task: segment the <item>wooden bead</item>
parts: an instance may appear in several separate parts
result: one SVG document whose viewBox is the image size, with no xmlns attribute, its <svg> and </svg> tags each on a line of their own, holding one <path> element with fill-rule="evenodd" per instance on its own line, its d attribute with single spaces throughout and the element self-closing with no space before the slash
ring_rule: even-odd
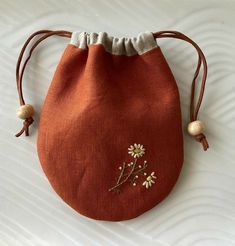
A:
<svg viewBox="0 0 235 246">
<path fill-rule="evenodd" d="M 205 129 L 204 125 L 201 121 L 197 120 L 197 121 L 190 122 L 188 125 L 188 131 L 190 135 L 195 136 L 201 134 L 204 130 Z"/>
<path fill-rule="evenodd" d="M 17 110 L 17 116 L 21 119 L 26 119 L 30 117 L 34 114 L 34 109 L 32 105 L 28 104 L 20 106 Z"/>
</svg>

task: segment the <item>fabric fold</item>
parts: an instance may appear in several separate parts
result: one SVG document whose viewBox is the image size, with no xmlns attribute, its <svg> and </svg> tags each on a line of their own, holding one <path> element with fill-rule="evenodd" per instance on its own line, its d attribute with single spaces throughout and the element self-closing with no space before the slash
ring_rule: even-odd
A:
<svg viewBox="0 0 235 246">
<path fill-rule="evenodd" d="M 138 54 L 140 55 L 153 49 L 158 47 L 156 40 L 151 32 L 145 32 L 141 33 L 136 37 L 123 37 L 119 38 L 110 36 L 105 32 L 94 33 L 94 32 L 89 33 L 85 32 L 73 32 L 70 43 L 81 49 L 87 49 L 91 45 L 103 45 L 106 51 L 114 55 L 123 55 L 130 56 Z"/>
</svg>

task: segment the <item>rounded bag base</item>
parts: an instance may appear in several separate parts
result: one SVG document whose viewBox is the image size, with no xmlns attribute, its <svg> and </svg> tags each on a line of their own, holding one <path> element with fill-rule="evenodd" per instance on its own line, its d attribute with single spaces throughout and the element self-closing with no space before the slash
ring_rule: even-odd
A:
<svg viewBox="0 0 235 246">
<path fill-rule="evenodd" d="M 63 194 L 56 190 L 56 186 L 53 186 L 52 182 L 50 182 L 53 188 L 62 199 L 66 203 L 72 208 L 80 214 L 86 217 L 97 220 L 107 221 L 111 221 L 115 222 L 133 219 L 139 216 L 152 209 L 166 198 L 174 187 L 178 177 L 177 177 L 172 185 L 167 192 L 166 189 L 162 195 L 156 196 L 151 193 L 159 191 L 153 190 L 149 190 L 149 195 L 151 198 L 148 197 L 144 199 L 143 197 L 135 198 L 127 200 L 125 196 L 123 198 L 119 197 L 121 199 L 125 199 L 126 201 L 121 203 L 123 207 L 119 207 L 118 212 L 116 209 L 112 209 L 108 210 L 109 206 L 105 206 L 105 204 L 103 208 L 97 208 L 94 204 L 90 204 L 90 209 L 86 206 L 84 207 L 81 205 L 86 204 L 87 206 L 87 201 L 81 200 L 78 194 L 77 201 L 72 202 L 68 202 L 68 197 L 63 197 Z M 114 206 L 117 206 L 116 202 L 116 193 L 112 193 L 114 194 L 109 198 L 114 200 L 113 201 Z M 140 202 L 138 201 L 143 199 L 145 202 L 138 203 Z M 90 198 L 86 197 L 85 200 Z"/>
<path fill-rule="evenodd" d="M 99 163 L 96 167 L 92 165 L 86 170 L 76 178 L 74 176 L 80 172 L 76 170 L 61 174 L 60 169 L 58 174 L 50 167 L 41 160 L 43 169 L 49 180 L 52 186 L 59 196 L 71 207 L 81 214 L 92 219 L 108 221 L 119 221 L 128 220 L 136 217 L 153 208 L 165 198 L 168 196 L 175 184 L 181 171 L 182 161 L 173 165 L 166 163 L 166 167 L 171 167 L 170 170 L 164 170 L 165 166 L 157 163 L 151 164 L 147 161 L 148 165 L 143 175 L 137 175 L 135 183 L 129 181 L 120 186 L 118 191 L 114 190 L 112 191 L 108 190 L 115 185 L 115 181 L 120 173 L 120 168 L 122 165 L 116 167 L 114 171 L 115 175 L 109 174 L 113 168 L 107 168 L 99 167 Z M 144 183 L 153 172 L 154 170 L 154 182 L 148 189 Z M 138 167 L 143 165 L 144 156 L 138 159 Z M 69 187 L 65 188 L 65 182 L 67 183 L 70 181 Z M 60 175 L 62 180 L 60 182 L 56 176 Z M 131 163 L 132 159 L 127 159 L 127 163 Z M 77 165 L 71 164 L 72 167 Z M 105 178 L 105 182 L 101 181 Z M 74 190 L 74 193 L 70 192 Z"/>
</svg>

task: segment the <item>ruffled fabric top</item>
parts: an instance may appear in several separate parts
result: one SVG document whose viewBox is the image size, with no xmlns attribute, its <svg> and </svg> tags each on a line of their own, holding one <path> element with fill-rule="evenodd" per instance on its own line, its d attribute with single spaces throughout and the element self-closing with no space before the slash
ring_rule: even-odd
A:
<svg viewBox="0 0 235 246">
<path fill-rule="evenodd" d="M 158 47 L 156 41 L 151 32 L 145 32 L 141 33 L 136 37 L 124 37 L 118 38 L 110 36 L 105 32 L 94 33 L 94 32 L 89 33 L 85 32 L 73 32 L 70 43 L 82 49 L 88 49 L 90 45 L 103 45 L 106 51 L 112 54 L 117 55 L 125 55 L 130 56 L 138 54 L 141 55 L 157 47 Z"/>
</svg>

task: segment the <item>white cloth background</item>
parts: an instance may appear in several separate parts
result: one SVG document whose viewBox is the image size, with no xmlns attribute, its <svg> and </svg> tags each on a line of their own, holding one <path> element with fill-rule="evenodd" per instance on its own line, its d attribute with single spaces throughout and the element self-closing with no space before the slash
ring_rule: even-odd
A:
<svg viewBox="0 0 235 246">
<path fill-rule="evenodd" d="M 216 246 L 235 245 L 235 103 L 235 1 L 190 0 L 155 1 L 133 0 L 92 0 L 66 1 L 46 0 L 38 1 L 20 0 L 16 1 L 0 0 L 0 245 L 72 246 L 77 245 L 135 245 Z M 30 137 L 15 138 L 14 134 L 21 128 L 22 122 L 14 115 L 18 104 L 15 82 L 15 63 L 23 43 L 32 32 L 43 28 L 96 32 L 105 31 L 114 37 L 134 36 L 143 31 L 155 31 L 167 29 L 175 29 L 183 32 L 196 41 L 205 53 L 208 61 L 209 73 L 205 96 L 199 118 L 206 123 L 208 139 L 211 147 L 207 152 L 203 152 L 200 145 L 188 136 L 185 130 L 185 162 L 178 183 L 168 198 L 152 210 L 133 220 L 117 223 L 94 221 L 81 216 L 66 205 L 53 191 L 41 169 L 36 150 L 37 128 L 41 107 L 56 66 L 65 46 L 70 39 L 53 37 L 44 42 L 34 53 L 24 77 L 24 91 L 27 102 L 33 104 L 37 112 Z M 166 39 L 158 40 L 176 78 L 180 91 L 184 128 L 187 123 L 189 106 L 190 84 L 196 64 L 197 57 L 194 49 L 182 41 Z"/>
</svg>

